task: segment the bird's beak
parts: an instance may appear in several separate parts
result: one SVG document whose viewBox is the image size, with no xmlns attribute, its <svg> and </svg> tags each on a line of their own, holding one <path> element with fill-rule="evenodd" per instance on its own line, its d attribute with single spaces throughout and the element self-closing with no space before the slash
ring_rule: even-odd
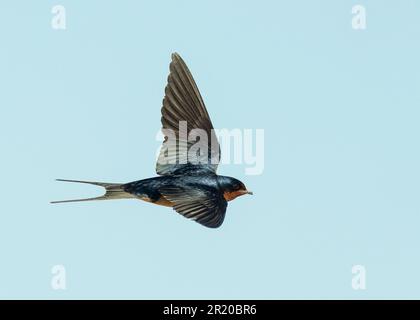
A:
<svg viewBox="0 0 420 320">
<path fill-rule="evenodd" d="M 249 195 L 253 195 L 253 192 L 251 191 L 247 191 L 248 196 Z"/>
</svg>

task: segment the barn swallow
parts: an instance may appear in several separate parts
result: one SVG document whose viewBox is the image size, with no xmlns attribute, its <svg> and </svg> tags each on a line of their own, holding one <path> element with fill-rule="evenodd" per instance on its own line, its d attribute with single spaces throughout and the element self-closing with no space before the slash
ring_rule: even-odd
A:
<svg viewBox="0 0 420 320">
<path fill-rule="evenodd" d="M 220 146 L 215 135 L 212 123 L 198 88 L 189 69 L 179 54 L 173 53 L 170 65 L 170 70 L 161 112 L 162 131 L 165 137 L 156 166 L 157 177 L 121 184 L 58 179 L 57 181 L 73 182 L 91 184 L 105 188 L 105 194 L 99 197 L 51 202 L 56 203 L 101 200 L 124 199 L 138 199 L 158 205 L 170 207 L 183 216 L 209 228 L 218 228 L 223 224 L 227 208 L 229 202 L 242 195 L 252 194 L 241 181 L 231 177 L 217 175 L 217 169 L 220 158 Z M 186 123 L 187 134 L 191 133 L 191 129 L 201 129 L 211 138 L 207 142 L 208 151 L 204 160 L 199 161 L 190 155 L 193 144 L 189 140 L 184 150 L 178 146 L 186 140 L 181 134 L 181 123 Z M 177 161 L 160 161 L 168 155 L 168 137 L 167 132 L 174 132 L 177 147 L 173 153 Z M 198 153 L 191 152 L 199 157 Z"/>
</svg>

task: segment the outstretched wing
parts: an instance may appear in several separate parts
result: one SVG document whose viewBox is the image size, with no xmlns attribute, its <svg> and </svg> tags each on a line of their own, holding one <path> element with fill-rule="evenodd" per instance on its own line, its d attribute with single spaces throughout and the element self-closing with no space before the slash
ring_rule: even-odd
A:
<svg viewBox="0 0 420 320">
<path fill-rule="evenodd" d="M 172 56 L 172 61 L 170 65 L 170 73 L 168 77 L 168 83 L 165 89 L 165 95 L 161 112 L 162 131 L 165 137 L 156 166 L 156 172 L 160 175 L 168 175 L 187 172 L 191 170 L 198 171 L 202 170 L 207 171 L 216 172 L 218 164 L 220 160 L 220 147 L 216 136 L 213 129 L 213 126 L 198 88 L 186 64 L 178 54 L 174 53 Z M 196 133 L 200 133 L 200 138 L 196 138 Z M 206 139 L 202 139 L 202 134 L 206 134 Z M 187 139 L 191 133 L 190 139 Z"/>
<path fill-rule="evenodd" d="M 185 217 L 195 221 L 209 228 L 219 228 L 223 223 L 227 207 L 227 202 L 222 195 L 208 190 L 197 188 L 173 186 L 175 187 L 166 187 L 159 190 L 162 195 L 165 198 L 173 204 L 173 209 Z"/>
</svg>

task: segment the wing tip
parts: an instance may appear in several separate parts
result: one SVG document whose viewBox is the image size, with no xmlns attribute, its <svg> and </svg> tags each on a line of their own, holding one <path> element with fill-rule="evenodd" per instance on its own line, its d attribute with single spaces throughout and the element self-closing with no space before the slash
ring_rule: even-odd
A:
<svg viewBox="0 0 420 320">
<path fill-rule="evenodd" d="M 182 59 L 180 55 L 178 54 L 180 53 L 174 52 L 173 52 L 171 56 L 172 61 L 182 60 L 180 59 Z"/>
</svg>

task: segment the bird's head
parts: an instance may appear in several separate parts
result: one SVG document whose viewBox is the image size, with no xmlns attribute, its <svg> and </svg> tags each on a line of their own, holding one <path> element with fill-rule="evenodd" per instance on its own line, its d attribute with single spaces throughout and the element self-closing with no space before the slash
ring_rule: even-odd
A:
<svg viewBox="0 0 420 320">
<path fill-rule="evenodd" d="M 248 191 L 244 184 L 240 181 L 236 179 L 231 177 L 219 176 L 218 178 L 218 182 L 224 194 L 224 198 L 228 201 L 234 200 L 236 198 L 240 196 L 248 194 L 250 195 L 254 194 L 250 191 Z"/>
</svg>

